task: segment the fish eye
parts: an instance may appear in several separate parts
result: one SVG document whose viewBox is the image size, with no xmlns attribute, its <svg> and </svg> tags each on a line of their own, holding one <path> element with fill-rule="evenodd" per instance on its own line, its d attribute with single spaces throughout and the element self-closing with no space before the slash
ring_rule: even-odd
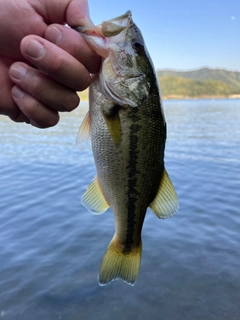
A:
<svg viewBox="0 0 240 320">
<path fill-rule="evenodd" d="M 137 48 L 141 47 L 141 44 L 137 42 L 135 43 L 134 44 L 135 48 L 139 49 Z"/>
<path fill-rule="evenodd" d="M 133 43 L 133 45 L 134 49 L 138 52 L 142 50 L 143 49 L 143 45 L 139 42 L 138 43 L 137 41 Z"/>
</svg>

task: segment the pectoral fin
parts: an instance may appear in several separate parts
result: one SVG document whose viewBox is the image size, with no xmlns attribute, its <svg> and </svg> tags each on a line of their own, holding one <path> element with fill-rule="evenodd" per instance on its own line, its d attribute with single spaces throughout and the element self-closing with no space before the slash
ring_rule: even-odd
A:
<svg viewBox="0 0 240 320">
<path fill-rule="evenodd" d="M 82 197 L 82 203 L 88 210 L 94 214 L 100 214 L 106 211 L 109 207 L 109 205 L 105 199 L 105 198 L 102 192 L 101 187 L 98 181 L 98 180 L 97 176 L 91 184 L 90 184 Z"/>
<path fill-rule="evenodd" d="M 173 185 L 165 169 L 164 169 L 160 185 L 156 196 L 152 203 L 150 205 L 151 210 L 160 218 L 164 219 L 169 217 L 175 213 L 178 209 L 179 205 L 177 195 Z"/>
<path fill-rule="evenodd" d="M 119 108 L 119 106 L 117 105 L 112 108 L 108 110 L 103 110 L 104 117 L 110 134 L 114 143 L 117 147 L 120 145 L 122 136 L 122 131 L 121 124 L 118 112 Z"/>
<path fill-rule="evenodd" d="M 79 144 L 87 141 L 90 137 L 90 118 L 89 111 L 88 111 L 83 120 L 80 126 L 77 137 L 77 144 Z"/>
</svg>

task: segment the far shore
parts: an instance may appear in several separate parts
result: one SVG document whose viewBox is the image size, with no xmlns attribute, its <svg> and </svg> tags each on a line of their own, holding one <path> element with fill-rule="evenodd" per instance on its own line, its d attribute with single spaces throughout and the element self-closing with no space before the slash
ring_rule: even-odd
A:
<svg viewBox="0 0 240 320">
<path fill-rule="evenodd" d="M 203 99 L 240 99 L 240 94 L 237 94 L 233 95 L 212 95 L 194 96 L 190 96 L 176 95 L 172 95 L 164 96 L 163 94 L 162 99 L 165 100 L 171 100 L 180 99 L 178 100 L 185 99 L 187 100 L 188 99 L 190 100 L 197 99 L 195 100 L 200 99 L 198 100 Z"/>
<path fill-rule="evenodd" d="M 236 94 L 232 95 L 219 95 L 213 96 L 215 95 L 207 96 L 209 95 L 197 96 L 193 96 L 175 95 L 168 95 L 164 96 L 163 94 L 162 99 L 165 100 L 189 100 L 212 99 L 240 99 L 240 94 Z M 86 103 L 88 100 L 88 94 L 87 90 L 86 90 L 82 92 L 78 92 L 78 94 L 80 98 L 81 101 L 85 101 Z"/>
</svg>

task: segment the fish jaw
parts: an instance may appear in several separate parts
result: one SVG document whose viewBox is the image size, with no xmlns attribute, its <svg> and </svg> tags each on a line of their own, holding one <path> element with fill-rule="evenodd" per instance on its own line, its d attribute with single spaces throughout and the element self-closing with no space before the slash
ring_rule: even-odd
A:
<svg viewBox="0 0 240 320">
<path fill-rule="evenodd" d="M 116 18 L 105 21 L 101 24 L 97 26 L 72 27 L 79 32 L 93 50 L 105 59 L 108 55 L 109 51 L 109 46 L 111 43 L 108 38 L 119 35 L 122 31 L 127 29 L 131 22 L 131 12 L 127 11 L 126 13 Z M 113 42 L 116 43 L 116 38 Z"/>
<path fill-rule="evenodd" d="M 92 26 L 90 27 L 75 27 L 74 29 L 79 32 L 91 48 L 92 49 L 99 55 L 104 58 L 106 58 L 107 57 L 109 53 L 107 45 L 108 43 L 108 39 L 104 36 L 99 28 L 99 27 Z"/>
</svg>

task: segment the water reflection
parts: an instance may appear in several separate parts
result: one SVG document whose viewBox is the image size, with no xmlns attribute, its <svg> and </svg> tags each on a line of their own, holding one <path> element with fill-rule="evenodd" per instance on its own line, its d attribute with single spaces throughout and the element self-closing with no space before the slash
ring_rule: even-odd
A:
<svg viewBox="0 0 240 320">
<path fill-rule="evenodd" d="M 181 102 L 175 101 L 164 101 L 164 103 L 166 118 L 169 119 L 168 124 L 168 135 L 169 139 L 175 138 L 176 139 L 189 139 L 191 140 L 200 139 L 221 141 L 226 140 L 231 140 L 240 141 L 240 127 L 236 124 L 240 123 L 240 114 L 239 110 L 240 106 L 240 99 L 230 100 L 229 99 L 223 100 L 218 100 L 182 100 Z"/>
</svg>

